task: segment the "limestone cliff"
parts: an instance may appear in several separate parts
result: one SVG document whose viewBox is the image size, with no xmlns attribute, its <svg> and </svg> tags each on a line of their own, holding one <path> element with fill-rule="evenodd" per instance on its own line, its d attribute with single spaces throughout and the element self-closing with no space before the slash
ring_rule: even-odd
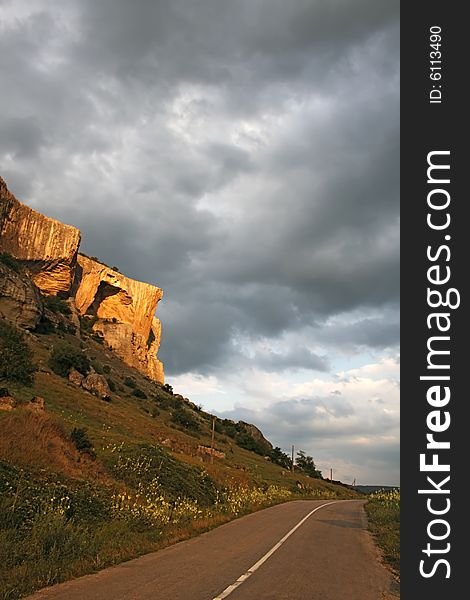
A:
<svg viewBox="0 0 470 600">
<path fill-rule="evenodd" d="M 4 181 L 0 176 L 0 252 L 6 252 L 14 257 L 27 263 L 34 283 L 45 295 L 56 295 L 60 292 L 68 294 L 72 281 L 76 257 L 80 240 L 80 231 L 76 228 L 45 216 L 19 202 L 8 190 Z"/>
<path fill-rule="evenodd" d="M 157 305 L 163 294 L 160 288 L 130 279 L 101 263 L 80 254 L 78 255 L 74 293 L 76 306 L 80 314 L 99 317 L 93 326 L 93 330 L 101 333 L 107 344 L 128 364 L 143 372 L 153 379 L 163 383 L 163 364 L 155 358 L 160 344 L 161 330 L 160 322 L 154 315 Z"/>
<path fill-rule="evenodd" d="M 28 329 L 34 329 L 44 312 L 39 291 L 46 295 L 60 295 L 75 305 L 80 315 L 94 317 L 93 328 L 122 360 L 154 380 L 164 383 L 163 365 L 156 357 L 160 343 L 161 331 L 160 321 L 154 316 L 157 305 L 163 294 L 162 290 L 155 286 L 130 279 L 103 264 L 78 253 L 80 241 L 80 230 L 47 217 L 31 209 L 17 200 L 8 190 L 4 181 L 0 176 L 0 253 L 6 253 L 21 262 L 21 270 L 17 272 L 0 262 L 0 316 Z"/>
</svg>

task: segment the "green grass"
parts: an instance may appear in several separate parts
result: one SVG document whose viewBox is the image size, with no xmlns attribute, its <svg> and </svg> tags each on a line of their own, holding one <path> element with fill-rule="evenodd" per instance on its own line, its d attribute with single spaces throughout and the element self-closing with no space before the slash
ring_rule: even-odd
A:
<svg viewBox="0 0 470 600">
<path fill-rule="evenodd" d="M 132 368 L 124 364 L 103 345 L 62 332 L 28 337 L 38 369 L 31 387 L 16 383 L 8 384 L 9 391 L 20 403 L 19 408 L 0 414 L 0 600 L 15 600 L 41 587 L 79 576 L 160 548 L 262 507 L 290 499 L 358 497 L 352 490 L 287 470 L 240 446 L 228 434 L 215 432 L 215 446 L 227 456 L 212 462 L 198 453 L 198 445 L 211 446 L 212 416 L 191 404 L 176 398 Z M 91 363 L 105 370 L 116 386 L 110 402 L 104 402 L 52 371 L 48 361 L 54 348 L 63 345 L 85 352 Z M 73 429 L 85 429 L 94 452 L 82 452 L 71 439 Z M 46 412 L 34 413 L 26 408 L 33 395 L 45 398 Z M 141 389 L 146 398 L 133 396 L 132 389 Z M 136 384 L 131 388 L 126 384 L 131 380 Z M 177 417 L 183 411 L 184 419 Z"/>
<path fill-rule="evenodd" d="M 365 507 L 368 518 L 369 528 L 374 536 L 378 545 L 382 551 L 384 560 L 398 576 L 400 569 L 400 491 L 387 492 L 389 493 L 380 492 L 372 495 Z"/>
</svg>

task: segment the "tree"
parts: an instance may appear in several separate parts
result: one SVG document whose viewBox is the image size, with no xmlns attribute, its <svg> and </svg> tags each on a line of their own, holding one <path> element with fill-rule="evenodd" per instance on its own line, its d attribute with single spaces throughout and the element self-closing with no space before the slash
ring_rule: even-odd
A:
<svg viewBox="0 0 470 600">
<path fill-rule="evenodd" d="M 14 382 L 30 386 L 33 382 L 34 374 L 37 370 L 36 366 L 33 362 L 33 354 L 25 339 L 24 334 L 2 319 L 0 321 L 0 381 Z"/>
<path fill-rule="evenodd" d="M 302 449 L 297 453 L 296 462 L 296 467 L 305 474 L 313 478 L 322 478 L 322 475 L 320 471 L 316 469 L 316 467 L 313 458 L 305 453 Z"/>
<path fill-rule="evenodd" d="M 270 452 L 269 456 L 272 462 L 279 465 L 285 469 L 290 470 L 291 466 L 291 460 L 289 456 L 280 449 L 280 447 L 276 447 Z"/>
<path fill-rule="evenodd" d="M 163 385 L 162 388 L 164 391 L 171 395 L 173 395 L 173 387 L 167 383 Z"/>
</svg>

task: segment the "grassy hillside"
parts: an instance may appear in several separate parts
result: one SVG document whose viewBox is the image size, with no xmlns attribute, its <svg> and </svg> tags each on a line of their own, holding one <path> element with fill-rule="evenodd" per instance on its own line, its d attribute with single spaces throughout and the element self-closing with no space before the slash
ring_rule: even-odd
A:
<svg viewBox="0 0 470 600">
<path fill-rule="evenodd" d="M 368 518 L 369 528 L 382 552 L 384 560 L 398 577 L 400 570 L 400 491 L 396 489 L 389 491 L 380 491 L 371 494 L 368 502 L 365 507 Z"/>
<path fill-rule="evenodd" d="M 11 600 L 38 588 L 112 564 L 167 545 L 247 512 L 273 503 L 301 497 L 330 498 L 353 497 L 357 494 L 347 488 L 286 470 L 253 451 L 245 449 L 247 439 L 217 419 L 214 448 L 226 456 L 210 458 L 199 447 L 211 447 L 212 416 L 182 397 L 174 394 L 124 364 L 89 332 L 83 331 L 81 338 L 67 332 L 67 326 L 53 331 L 46 327 L 43 334 L 25 334 L 38 369 L 31 387 L 10 381 L 0 383 L 19 404 L 12 410 L 0 411 L 0 578 L 3 582 L 0 598 Z M 87 357 L 96 372 L 105 375 L 111 389 L 110 399 L 104 401 L 54 372 L 50 365 L 51 353 L 63 345 Z M 44 397 L 46 410 L 32 410 L 32 396 Z"/>
</svg>

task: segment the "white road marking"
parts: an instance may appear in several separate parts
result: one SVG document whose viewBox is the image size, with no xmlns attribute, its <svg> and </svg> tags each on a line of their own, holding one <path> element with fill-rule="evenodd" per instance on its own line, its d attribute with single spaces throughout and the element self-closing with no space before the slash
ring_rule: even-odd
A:
<svg viewBox="0 0 470 600">
<path fill-rule="evenodd" d="M 269 559 L 274 552 L 310 517 L 314 513 L 322 508 L 338 502 L 337 500 L 320 505 L 311 511 L 303 518 L 278 542 L 259 560 L 234 582 L 212 600 L 223 600 L 250 577 L 265 561 Z"/>
</svg>

